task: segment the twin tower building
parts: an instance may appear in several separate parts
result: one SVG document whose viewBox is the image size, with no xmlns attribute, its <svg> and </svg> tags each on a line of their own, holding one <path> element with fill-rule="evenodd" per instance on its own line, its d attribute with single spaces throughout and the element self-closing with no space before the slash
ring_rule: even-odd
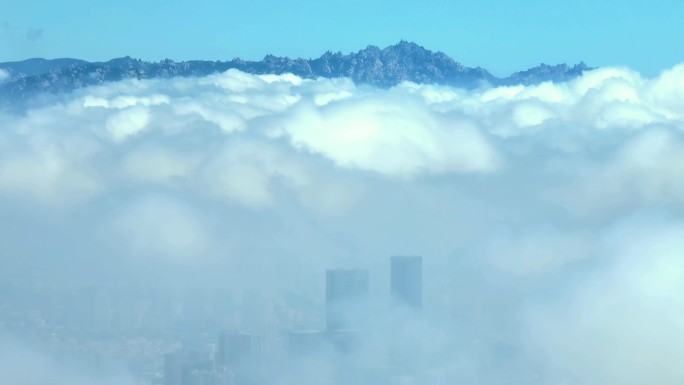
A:
<svg viewBox="0 0 684 385">
<path fill-rule="evenodd" d="M 200 355 L 184 351 L 165 355 L 164 385 L 262 385 L 289 372 L 298 373 L 300 383 L 304 374 L 312 379 L 322 358 L 341 360 L 352 356 L 364 342 L 364 337 L 373 327 L 388 328 L 387 319 L 380 320 L 385 313 L 371 304 L 369 289 L 370 279 L 368 270 L 356 269 L 335 269 L 326 271 L 326 330 L 291 331 L 287 335 L 286 349 L 289 357 L 289 365 L 279 370 L 267 362 L 270 355 L 263 336 L 239 332 L 227 332 L 220 335 L 213 363 Z M 392 314 L 402 315 L 419 312 L 422 307 L 423 288 L 422 279 L 423 271 L 422 258 L 417 256 L 397 256 L 390 259 L 390 289 Z M 352 369 L 341 372 L 354 373 Z"/>
<path fill-rule="evenodd" d="M 301 357 L 319 353 L 329 347 L 339 353 L 353 352 L 363 341 L 363 334 L 374 326 L 386 327 L 385 320 L 376 318 L 387 314 L 371 304 L 369 290 L 370 282 L 369 271 L 361 269 L 335 269 L 326 271 L 326 329 L 321 331 L 302 331 L 289 333 L 288 349 L 292 358 Z M 422 307 L 423 290 L 422 277 L 423 273 L 422 258 L 417 256 L 395 256 L 390 259 L 390 289 L 392 309 L 403 315 L 407 313 L 417 313 Z"/>
<path fill-rule="evenodd" d="M 364 329 L 371 313 L 369 299 L 369 270 L 351 269 L 326 270 L 326 332 Z M 422 307 L 422 258 L 417 256 L 396 256 L 391 258 L 390 277 L 390 291 L 392 302 L 392 306 L 404 309 L 417 310 Z"/>
</svg>

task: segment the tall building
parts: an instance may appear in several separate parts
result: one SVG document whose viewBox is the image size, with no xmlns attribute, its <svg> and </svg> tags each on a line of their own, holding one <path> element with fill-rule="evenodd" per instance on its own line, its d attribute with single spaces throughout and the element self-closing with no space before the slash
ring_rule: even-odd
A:
<svg viewBox="0 0 684 385">
<path fill-rule="evenodd" d="M 215 367 L 220 370 L 224 369 L 233 373 L 236 385 L 251 384 L 257 384 L 261 382 L 263 365 L 263 342 L 261 336 L 246 333 L 228 332 L 222 334 L 219 339 L 219 343 L 215 359 Z"/>
<path fill-rule="evenodd" d="M 422 258 L 418 256 L 392 256 L 390 262 L 390 289 L 393 309 L 392 313 L 392 333 L 396 336 L 388 342 L 390 370 L 395 377 L 394 379 L 407 384 L 420 383 L 417 376 L 421 373 L 421 356 L 423 351 L 421 339 L 423 334 L 421 329 L 416 329 L 415 318 L 422 306 Z"/>
<path fill-rule="evenodd" d="M 164 355 L 164 385 L 183 385 L 185 381 L 186 373 L 188 371 L 187 364 L 187 360 L 185 354 L 178 352 L 176 353 L 168 353 Z"/>
<path fill-rule="evenodd" d="M 354 330 L 363 329 L 368 316 L 369 274 L 367 270 L 353 269 L 326 270 L 326 328 L 328 332 L 333 332 L 343 330 Z"/>
<path fill-rule="evenodd" d="M 177 352 L 165 354 L 164 359 L 164 385 L 191 385 L 191 380 L 190 378 L 193 371 L 200 370 L 211 370 L 211 362 L 206 355 L 195 351 L 180 351 Z"/>
<path fill-rule="evenodd" d="M 390 285 L 392 300 L 394 305 L 408 307 L 418 309 L 422 307 L 422 257 L 418 256 L 395 256 L 391 258 L 391 274 Z"/>
<path fill-rule="evenodd" d="M 291 359 L 296 359 L 309 357 L 325 351 L 327 346 L 327 334 L 322 331 L 297 331 L 288 333 L 288 354 Z"/>
</svg>

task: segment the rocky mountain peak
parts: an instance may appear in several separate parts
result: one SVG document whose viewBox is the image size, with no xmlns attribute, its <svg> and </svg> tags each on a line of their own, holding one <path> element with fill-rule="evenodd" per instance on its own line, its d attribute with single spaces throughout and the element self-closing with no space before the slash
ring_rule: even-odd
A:
<svg viewBox="0 0 684 385">
<path fill-rule="evenodd" d="M 76 88 L 131 78 L 143 79 L 179 76 L 203 76 L 233 68 L 252 74 L 280 74 L 289 72 L 304 78 L 333 77 L 347 77 L 360 84 L 367 84 L 385 88 L 394 86 L 404 81 L 439 84 L 465 88 L 471 88 L 489 85 L 531 84 L 547 81 L 567 81 L 591 69 L 583 61 L 571 67 L 566 64 L 550 65 L 545 64 L 523 71 L 517 72 L 506 78 L 497 78 L 481 67 L 466 67 L 441 51 L 433 52 L 414 42 L 402 40 L 396 44 L 383 48 L 371 45 L 357 52 L 346 54 L 328 51 L 316 59 L 293 59 L 268 54 L 260 61 L 246 61 L 238 58 L 228 61 L 197 61 L 178 62 L 168 59 L 157 62 L 149 62 L 127 56 L 104 62 L 89 62 L 73 59 L 31 59 L 19 62 L 0 63 L 0 68 L 11 74 L 0 87 L 0 100 L 14 102 L 24 100 L 43 92 L 57 93 L 70 91 Z"/>
</svg>

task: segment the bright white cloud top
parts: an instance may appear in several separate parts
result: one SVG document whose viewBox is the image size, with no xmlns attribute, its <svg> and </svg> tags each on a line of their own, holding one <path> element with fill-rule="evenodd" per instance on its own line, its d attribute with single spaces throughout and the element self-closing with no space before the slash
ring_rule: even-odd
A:
<svg viewBox="0 0 684 385">
<path fill-rule="evenodd" d="M 316 274 L 317 269 L 337 263 L 377 265 L 392 253 L 415 253 L 430 257 L 456 293 L 446 301 L 476 317 L 462 322 L 479 335 L 496 335 L 499 326 L 478 322 L 477 317 L 500 320 L 507 330 L 525 336 L 518 344 L 528 372 L 515 374 L 569 384 L 679 384 L 684 374 L 676 360 L 684 343 L 683 309 L 684 255 L 684 65 L 679 65 L 650 80 L 624 68 L 600 68 L 568 83 L 493 88 L 471 91 L 428 85 L 404 84 L 388 90 L 357 86 L 345 79 L 304 80 L 293 76 L 255 76 L 233 71 L 207 77 L 123 82 L 82 89 L 21 113 L 0 114 L 0 210 L 6 230 L 0 241 L 25 259 L 41 261 L 45 252 L 27 240 L 39 231 L 57 232 L 50 242 L 53 253 L 87 255 L 87 259 L 151 261 L 162 266 L 222 265 L 281 282 L 289 270 Z M 469 344 L 453 351 L 456 375 L 471 362 L 466 356 L 477 350 Z"/>
</svg>

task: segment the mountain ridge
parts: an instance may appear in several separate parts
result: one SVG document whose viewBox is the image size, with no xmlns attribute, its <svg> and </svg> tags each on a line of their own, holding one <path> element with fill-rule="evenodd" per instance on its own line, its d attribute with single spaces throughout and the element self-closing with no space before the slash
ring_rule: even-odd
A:
<svg viewBox="0 0 684 385">
<path fill-rule="evenodd" d="M 344 77 L 352 79 L 356 83 L 388 88 L 405 81 L 426 84 L 439 84 L 471 89 L 488 85 L 497 85 L 534 84 L 547 81 L 562 82 L 572 79 L 591 69 L 583 61 L 571 67 L 566 64 L 550 65 L 544 64 L 500 78 L 481 67 L 467 67 L 440 51 L 433 52 L 415 43 L 402 40 L 397 44 L 382 48 L 371 45 L 358 51 L 347 54 L 329 51 L 314 59 L 291 58 L 267 55 L 260 61 L 248 61 L 237 58 L 227 61 L 190 60 L 178 62 L 168 59 L 157 62 L 144 61 L 127 56 L 103 62 L 90 62 L 77 59 L 63 58 L 50 60 L 37 58 L 14 62 L 0 63 L 0 68 L 9 74 L 0 85 L 0 97 L 11 101 L 26 100 L 39 93 L 59 93 L 72 91 L 78 88 L 127 79 L 144 79 L 198 76 L 234 69 L 253 74 L 277 74 L 290 73 L 308 79 L 322 77 L 327 78 Z"/>
</svg>

